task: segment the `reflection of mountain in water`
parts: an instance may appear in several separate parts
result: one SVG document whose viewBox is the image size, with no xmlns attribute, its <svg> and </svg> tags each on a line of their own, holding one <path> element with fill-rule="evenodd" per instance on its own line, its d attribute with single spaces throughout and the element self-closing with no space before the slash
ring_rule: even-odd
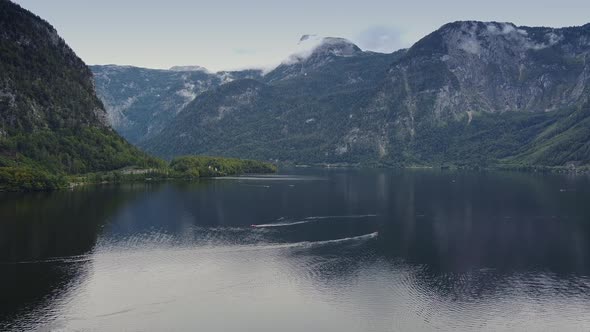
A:
<svg viewBox="0 0 590 332">
<path fill-rule="evenodd" d="M 391 221 L 386 224 L 383 230 L 382 252 L 389 257 L 400 257 L 409 262 L 428 265 L 432 269 L 442 272 L 462 272 L 480 268 L 492 268 L 500 270 L 524 272 L 533 269 L 549 270 L 557 273 L 588 272 L 587 254 L 590 250 L 587 218 L 590 214 L 590 209 L 582 202 L 590 197 L 585 189 L 589 179 L 580 178 L 574 179 L 547 175 L 543 177 L 526 174 L 507 173 L 493 174 L 468 173 L 462 174 L 443 173 L 400 178 L 393 193 L 394 197 L 388 211 Z M 562 192 L 562 187 L 569 187 L 571 192 Z"/>
</svg>

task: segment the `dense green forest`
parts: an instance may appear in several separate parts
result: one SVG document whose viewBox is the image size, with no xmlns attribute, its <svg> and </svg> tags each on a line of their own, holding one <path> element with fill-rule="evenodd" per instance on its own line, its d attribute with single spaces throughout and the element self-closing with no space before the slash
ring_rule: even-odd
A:
<svg viewBox="0 0 590 332">
<path fill-rule="evenodd" d="M 210 177 L 231 175 L 244 174 L 254 174 L 273 173 L 277 171 L 277 167 L 270 163 L 251 160 L 244 160 L 240 159 L 202 156 L 184 156 L 172 160 L 170 164 L 170 169 L 176 174 L 182 177 Z"/>
<path fill-rule="evenodd" d="M 51 172 L 42 167 L 23 165 L 11 167 L 0 167 L 0 191 L 33 191 L 52 190 L 66 188 L 73 186 L 91 184 L 137 182 L 179 180 L 192 180 L 200 178 L 247 174 L 265 174 L 277 172 L 277 167 L 271 163 L 251 160 L 203 156 L 184 156 L 173 159 L 169 164 L 158 159 L 150 165 L 126 167 L 114 170 L 76 174 L 69 174 L 61 172 Z"/>
<path fill-rule="evenodd" d="M 116 183 L 137 182 L 145 182 L 179 180 L 188 181 L 202 178 L 219 177 L 232 175 L 253 174 L 265 174 L 277 172 L 277 167 L 271 163 L 251 160 L 203 156 L 184 156 L 173 159 L 169 164 L 155 168 L 140 168 L 134 167 L 126 168 L 114 171 L 89 173 L 80 175 L 68 176 L 67 179 L 71 185 L 84 184 Z"/>
<path fill-rule="evenodd" d="M 143 167 L 157 167 L 163 165 L 162 161 L 149 156 L 128 144 L 124 139 L 107 131 L 96 128 L 80 128 L 76 130 L 63 129 L 56 131 L 42 130 L 27 134 L 22 133 L 4 138 L 0 138 L 0 167 L 24 167 L 42 168 L 54 173 L 76 174 L 117 169 L 131 165 Z"/>
<path fill-rule="evenodd" d="M 164 167 L 165 163 L 159 159 L 151 157 L 128 144 L 124 139 L 103 129 L 95 128 L 81 128 L 77 130 L 71 130 L 63 129 L 55 131 L 41 130 L 30 133 L 22 133 L 11 136 L 0 138 L 0 190 L 35 190 L 54 189 L 67 186 L 67 175 L 101 171 L 108 171 L 130 166 L 145 167 Z"/>
</svg>

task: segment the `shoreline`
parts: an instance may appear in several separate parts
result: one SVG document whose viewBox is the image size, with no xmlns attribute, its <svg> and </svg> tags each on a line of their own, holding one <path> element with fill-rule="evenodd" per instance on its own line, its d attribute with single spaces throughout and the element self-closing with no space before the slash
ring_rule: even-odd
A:
<svg viewBox="0 0 590 332">
<path fill-rule="evenodd" d="M 342 163 L 322 163 L 300 164 L 287 163 L 278 165 L 299 168 L 314 168 L 337 169 L 389 169 L 410 170 L 414 169 L 467 170 L 492 171 L 510 171 L 519 172 L 542 173 L 577 174 L 586 174 L 590 173 L 590 165 L 586 165 L 577 167 L 567 166 L 522 165 L 499 164 L 486 166 L 475 166 L 465 165 L 461 166 L 453 165 L 417 165 L 399 166 L 382 164 Z"/>
<path fill-rule="evenodd" d="M 174 182 L 191 182 L 219 177 L 259 174 L 277 174 L 278 168 L 271 172 L 261 173 L 219 173 L 207 175 L 190 176 L 192 175 L 174 173 L 171 169 L 150 169 L 133 168 L 115 171 L 92 173 L 77 175 L 63 175 L 64 184 L 56 188 L 28 189 L 10 189 L 0 188 L 0 192 L 44 192 L 66 190 L 74 190 L 78 188 L 96 185 L 123 184 L 128 183 L 151 183 Z M 512 172 L 538 174 L 590 175 L 590 166 L 573 167 L 561 166 L 496 165 L 483 167 L 475 166 L 468 166 L 444 165 L 440 166 L 422 165 L 399 166 L 367 164 L 326 163 L 308 164 L 278 163 L 283 167 L 287 167 L 311 169 L 317 168 L 322 169 L 379 169 L 402 170 L 429 170 L 452 171 L 474 171 L 497 172 Z"/>
</svg>

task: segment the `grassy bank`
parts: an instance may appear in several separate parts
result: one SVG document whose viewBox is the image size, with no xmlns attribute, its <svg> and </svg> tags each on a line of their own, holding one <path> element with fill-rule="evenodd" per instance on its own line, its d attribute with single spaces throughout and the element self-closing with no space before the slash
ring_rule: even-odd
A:
<svg viewBox="0 0 590 332">
<path fill-rule="evenodd" d="M 62 189 L 89 184 L 137 182 L 175 180 L 190 180 L 200 178 L 245 174 L 252 174 L 273 173 L 277 171 L 277 167 L 270 163 L 258 161 L 227 158 L 200 156 L 186 156 L 173 159 L 168 165 L 163 162 L 161 166 L 149 168 L 139 168 L 129 167 L 113 171 L 69 175 L 64 173 L 53 173 L 39 167 L 0 167 L 0 191 L 45 191 Z"/>
</svg>

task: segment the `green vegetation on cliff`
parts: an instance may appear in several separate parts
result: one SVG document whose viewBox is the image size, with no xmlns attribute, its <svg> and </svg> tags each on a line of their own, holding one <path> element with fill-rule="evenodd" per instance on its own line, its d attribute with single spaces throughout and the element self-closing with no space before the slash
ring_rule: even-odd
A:
<svg viewBox="0 0 590 332">
<path fill-rule="evenodd" d="M 251 160 L 244 160 L 232 158 L 227 158 L 200 156 L 185 156 L 173 159 L 170 165 L 171 170 L 178 176 L 185 177 L 210 177 L 243 174 L 254 174 L 273 173 L 277 171 L 277 167 L 270 163 Z"/>
<path fill-rule="evenodd" d="M 84 63 L 68 46 L 49 23 L 8 0 L 0 0 L 0 190 L 28 190 L 51 189 L 65 186 L 66 175 L 113 170 L 128 166 L 151 167 L 162 167 L 164 163 L 144 153 L 128 143 L 110 128 L 106 120 L 106 113 L 102 104 L 95 94 L 92 73 Z"/>
<path fill-rule="evenodd" d="M 168 165 L 156 168 L 126 168 L 114 171 L 90 173 L 74 176 L 69 176 L 66 181 L 72 185 L 87 184 L 113 183 L 146 182 L 176 180 L 193 180 L 201 178 L 217 177 L 233 175 L 250 174 L 263 174 L 274 173 L 277 171 L 277 167 L 271 163 L 251 160 L 203 156 L 184 156 L 173 159 Z"/>
</svg>

